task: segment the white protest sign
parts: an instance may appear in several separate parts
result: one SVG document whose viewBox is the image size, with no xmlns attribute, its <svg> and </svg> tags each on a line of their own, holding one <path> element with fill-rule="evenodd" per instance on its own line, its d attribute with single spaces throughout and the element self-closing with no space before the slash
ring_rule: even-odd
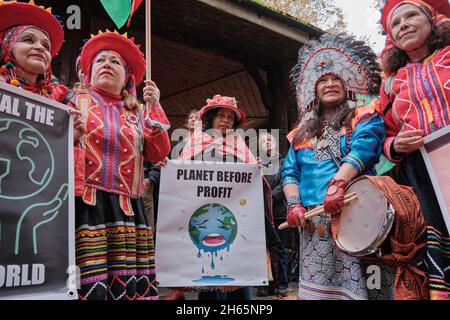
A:
<svg viewBox="0 0 450 320">
<path fill-rule="evenodd" d="M 215 163 L 176 161 L 169 161 L 168 165 L 162 168 L 156 242 L 156 269 L 159 286 L 164 287 L 244 286 L 267 285 L 268 281 L 264 215 L 263 184 L 260 171 L 257 165 L 231 163 Z"/>
</svg>

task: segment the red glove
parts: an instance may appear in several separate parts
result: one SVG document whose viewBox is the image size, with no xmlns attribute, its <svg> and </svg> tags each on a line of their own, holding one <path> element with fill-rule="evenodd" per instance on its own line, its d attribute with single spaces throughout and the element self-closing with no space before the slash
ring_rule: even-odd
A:
<svg viewBox="0 0 450 320">
<path fill-rule="evenodd" d="M 348 183 L 346 180 L 338 180 L 332 179 L 329 184 L 324 200 L 324 206 L 325 212 L 329 213 L 333 215 L 339 213 L 342 209 L 344 205 L 345 189 Z"/>
<path fill-rule="evenodd" d="M 300 226 L 304 227 L 306 224 L 304 219 L 306 211 L 306 209 L 300 204 L 295 204 L 297 205 L 293 205 L 288 208 L 287 217 L 287 222 L 290 227 L 295 227 Z"/>
</svg>

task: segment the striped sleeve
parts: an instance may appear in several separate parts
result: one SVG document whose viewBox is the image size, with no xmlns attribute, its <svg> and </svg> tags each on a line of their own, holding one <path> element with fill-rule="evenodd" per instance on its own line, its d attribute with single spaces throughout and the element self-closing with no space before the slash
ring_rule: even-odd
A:
<svg viewBox="0 0 450 320">
<path fill-rule="evenodd" d="M 348 163 L 354 167 L 360 175 L 362 173 L 368 168 L 372 168 L 377 163 L 378 163 L 382 152 L 383 144 L 385 137 L 385 126 L 381 117 L 377 114 L 374 114 L 369 117 L 363 119 L 357 124 L 350 143 L 350 153 L 340 162 L 344 163 Z"/>
<path fill-rule="evenodd" d="M 300 182 L 301 168 L 298 166 L 296 157 L 296 153 L 293 147 L 291 146 L 285 160 L 284 164 L 282 168 L 282 182 L 283 186 L 290 184 L 300 185 Z"/>
</svg>

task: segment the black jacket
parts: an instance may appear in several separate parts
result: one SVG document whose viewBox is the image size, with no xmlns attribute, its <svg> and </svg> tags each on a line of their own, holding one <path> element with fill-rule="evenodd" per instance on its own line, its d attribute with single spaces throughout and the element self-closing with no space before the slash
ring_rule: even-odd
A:
<svg viewBox="0 0 450 320">
<path fill-rule="evenodd" d="M 280 158 L 279 165 L 279 169 L 276 174 L 272 175 L 267 175 L 265 177 L 269 184 L 272 191 L 273 211 L 274 219 L 280 220 L 282 219 L 286 219 L 287 211 L 287 202 L 283 190 L 281 170 L 283 166 L 284 162 L 284 158 Z"/>
</svg>

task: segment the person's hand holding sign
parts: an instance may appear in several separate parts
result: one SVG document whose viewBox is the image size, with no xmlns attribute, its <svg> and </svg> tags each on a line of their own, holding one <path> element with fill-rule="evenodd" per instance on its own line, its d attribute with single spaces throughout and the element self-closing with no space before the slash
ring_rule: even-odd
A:
<svg viewBox="0 0 450 320">
<path fill-rule="evenodd" d="M 167 165 L 169 158 L 167 157 L 165 158 L 163 158 L 165 159 L 161 161 L 156 164 L 156 168 L 160 169 L 161 168 Z"/>
<path fill-rule="evenodd" d="M 68 111 L 70 115 L 74 117 L 74 144 L 77 144 L 79 140 L 83 135 L 86 131 L 86 129 L 82 113 L 78 110 L 74 109 L 69 109 Z"/>
</svg>

